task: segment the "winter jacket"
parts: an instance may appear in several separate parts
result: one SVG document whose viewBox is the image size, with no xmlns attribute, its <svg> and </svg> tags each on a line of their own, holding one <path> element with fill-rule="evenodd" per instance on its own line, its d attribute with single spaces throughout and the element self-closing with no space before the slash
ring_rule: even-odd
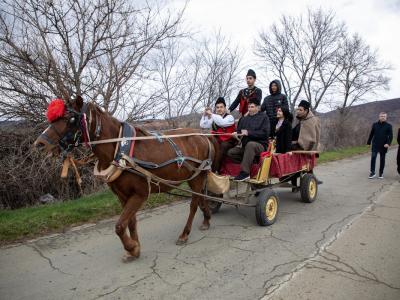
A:
<svg viewBox="0 0 400 300">
<path fill-rule="evenodd" d="M 279 129 L 275 131 L 276 141 L 276 152 L 279 153 L 285 153 L 290 151 L 291 150 L 292 138 L 292 123 L 285 119 Z"/>
<path fill-rule="evenodd" d="M 264 98 L 263 102 L 261 106 L 261 111 L 263 112 L 265 111 L 269 118 L 272 129 L 274 129 L 276 124 L 277 120 L 276 112 L 278 108 L 286 108 L 288 111 L 289 109 L 288 101 L 286 95 L 281 93 L 281 82 L 278 80 L 272 80 L 269 85 L 269 89 L 270 95 Z M 274 82 L 277 86 L 278 88 L 275 93 L 273 93 L 271 87 Z"/>
<path fill-rule="evenodd" d="M 319 118 L 314 115 L 310 110 L 307 116 L 303 119 L 299 119 L 297 124 L 293 130 L 293 137 L 292 138 L 295 142 L 298 135 L 296 148 L 303 150 L 310 151 L 319 151 L 320 147 L 320 122 Z"/>
<path fill-rule="evenodd" d="M 255 141 L 261 143 L 265 148 L 268 143 L 268 139 L 270 130 L 270 123 L 267 115 L 263 113 L 259 112 L 254 115 L 248 115 L 241 118 L 236 131 L 240 134 L 242 129 L 246 129 L 248 132 L 248 136 L 242 136 L 242 145 L 244 148 L 249 141 Z"/>
<path fill-rule="evenodd" d="M 385 143 L 386 144 L 390 145 L 392 141 L 393 137 L 393 134 L 392 125 L 386 122 L 382 122 L 378 121 L 372 125 L 372 127 L 367 143 L 370 146 L 372 142 L 372 151 L 375 152 L 387 152 L 387 148 L 384 147 Z"/>
<path fill-rule="evenodd" d="M 399 128 L 397 137 L 397 141 L 399 146 L 398 145 L 397 160 L 397 170 L 400 175 L 400 128 Z"/>
<path fill-rule="evenodd" d="M 260 103 L 261 103 L 262 97 L 262 90 L 254 86 L 252 89 L 248 88 L 243 89 L 239 91 L 238 95 L 232 104 L 230 105 L 229 110 L 231 112 L 236 109 L 237 106 L 239 106 L 239 110 L 242 115 L 246 114 L 248 110 L 248 105 L 249 99 L 255 98 Z"/>
</svg>

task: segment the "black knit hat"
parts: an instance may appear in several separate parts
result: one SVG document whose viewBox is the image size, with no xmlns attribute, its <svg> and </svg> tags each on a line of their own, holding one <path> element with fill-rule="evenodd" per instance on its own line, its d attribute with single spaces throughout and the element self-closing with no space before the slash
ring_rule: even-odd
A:
<svg viewBox="0 0 400 300">
<path fill-rule="evenodd" d="M 226 108 L 226 103 L 224 97 L 218 97 L 218 98 L 215 103 L 215 107 L 217 104 L 223 104 Z"/>
<path fill-rule="evenodd" d="M 254 104 L 258 106 L 260 106 L 260 100 L 256 98 L 250 98 L 248 102 L 248 104 Z"/>
<path fill-rule="evenodd" d="M 305 100 L 301 100 L 298 106 L 299 107 L 303 107 L 305 109 L 309 110 L 310 108 L 310 104 L 309 102 Z"/>
<path fill-rule="evenodd" d="M 254 70 L 250 69 L 249 69 L 247 73 L 246 77 L 249 76 L 251 76 L 256 79 L 256 74 Z"/>
</svg>

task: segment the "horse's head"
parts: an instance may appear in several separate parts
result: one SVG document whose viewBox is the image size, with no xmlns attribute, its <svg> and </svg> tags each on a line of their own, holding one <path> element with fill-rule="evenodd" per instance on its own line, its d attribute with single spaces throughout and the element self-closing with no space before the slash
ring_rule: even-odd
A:
<svg viewBox="0 0 400 300">
<path fill-rule="evenodd" d="M 84 106 L 82 96 L 77 96 L 75 100 L 71 102 L 65 102 L 60 99 L 53 100 L 49 105 L 47 112 L 47 118 L 50 124 L 47 128 L 36 140 L 34 144 L 36 148 L 47 152 L 50 154 L 57 155 L 71 151 L 75 147 L 80 143 L 80 139 L 82 135 L 82 116 L 83 118 L 82 107 Z"/>
</svg>

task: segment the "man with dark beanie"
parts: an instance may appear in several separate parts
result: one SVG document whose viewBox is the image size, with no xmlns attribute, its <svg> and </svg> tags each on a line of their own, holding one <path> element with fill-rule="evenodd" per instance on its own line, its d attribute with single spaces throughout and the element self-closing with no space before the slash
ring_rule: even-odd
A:
<svg viewBox="0 0 400 300">
<path fill-rule="evenodd" d="M 239 175 L 234 178 L 238 181 L 243 181 L 250 178 L 250 169 L 255 157 L 267 149 L 268 139 L 270 128 L 270 123 L 268 117 L 265 113 L 260 112 L 260 101 L 255 98 L 249 99 L 248 114 L 240 119 L 237 129 L 237 133 L 242 135 L 241 143 L 241 147 L 237 147 L 231 148 L 228 152 L 228 157 L 235 161 L 241 162 L 241 170 Z"/>
<path fill-rule="evenodd" d="M 296 125 L 292 131 L 292 150 L 319 151 L 320 147 L 320 122 L 319 118 L 314 115 L 310 109 L 311 106 L 309 102 L 305 100 L 301 100 L 296 111 L 296 119 L 298 120 Z M 291 181 L 293 186 L 296 187 L 298 177 L 294 176 Z M 323 182 L 316 177 L 317 184 L 322 184 Z M 296 191 L 296 188 L 293 188 L 292 191 Z"/>
<path fill-rule="evenodd" d="M 216 137 L 219 143 L 219 148 L 213 169 L 214 173 L 219 171 L 221 162 L 223 158 L 227 153 L 230 148 L 234 147 L 237 143 L 237 139 L 230 134 L 236 132 L 236 128 L 235 123 L 233 116 L 227 113 L 225 101 L 223 97 L 219 97 L 215 103 L 215 113 L 211 112 L 211 108 L 206 108 L 200 121 L 200 128 L 211 129 L 211 133 L 220 134 Z"/>
<path fill-rule="evenodd" d="M 318 151 L 320 147 L 320 122 L 319 118 L 314 115 L 310 109 L 310 102 L 303 100 L 301 100 L 296 111 L 296 115 L 297 123 L 292 132 L 292 150 Z"/>
<path fill-rule="evenodd" d="M 286 95 L 281 93 L 281 83 L 278 79 L 271 81 L 269 85 L 269 89 L 270 95 L 264 98 L 263 102 L 261 106 L 261 111 L 263 112 L 265 111 L 269 118 L 270 122 L 270 129 L 271 127 L 270 137 L 274 136 L 275 127 L 277 123 L 277 117 L 276 113 L 279 108 L 289 111 L 289 107 L 288 102 Z"/>
<path fill-rule="evenodd" d="M 376 177 L 375 170 L 376 159 L 379 152 L 380 158 L 379 179 L 383 179 L 383 173 L 385 165 L 385 158 L 387 151 L 390 146 L 392 142 L 393 136 L 392 125 L 387 122 L 387 115 L 384 111 L 379 114 L 379 121 L 373 124 L 367 143 L 369 146 L 372 142 L 371 152 L 371 157 L 370 172 L 369 179 Z"/>
<path fill-rule="evenodd" d="M 248 87 L 239 91 L 238 95 L 229 108 L 229 112 L 230 112 L 234 111 L 239 105 L 239 111 L 241 114 L 241 116 L 243 116 L 247 113 L 248 109 L 249 100 L 252 99 L 256 99 L 260 104 L 262 97 L 262 90 L 256 87 L 255 84 L 256 78 L 256 74 L 253 69 L 249 69 L 246 76 L 246 80 Z"/>
</svg>

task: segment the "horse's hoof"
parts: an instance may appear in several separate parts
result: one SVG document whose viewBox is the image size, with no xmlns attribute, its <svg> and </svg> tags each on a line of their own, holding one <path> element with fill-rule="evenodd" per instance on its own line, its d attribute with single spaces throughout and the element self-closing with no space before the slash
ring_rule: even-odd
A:
<svg viewBox="0 0 400 300">
<path fill-rule="evenodd" d="M 137 259 L 140 256 L 134 256 L 129 253 L 125 254 L 122 258 L 122 262 L 127 263 L 131 262 Z"/>
<path fill-rule="evenodd" d="M 210 227 L 210 225 L 208 224 L 202 224 L 199 228 L 199 230 L 204 231 L 209 229 Z"/>
<path fill-rule="evenodd" d="M 186 238 L 187 239 L 180 238 L 176 241 L 176 245 L 183 245 L 187 243 L 188 239 Z"/>
</svg>

